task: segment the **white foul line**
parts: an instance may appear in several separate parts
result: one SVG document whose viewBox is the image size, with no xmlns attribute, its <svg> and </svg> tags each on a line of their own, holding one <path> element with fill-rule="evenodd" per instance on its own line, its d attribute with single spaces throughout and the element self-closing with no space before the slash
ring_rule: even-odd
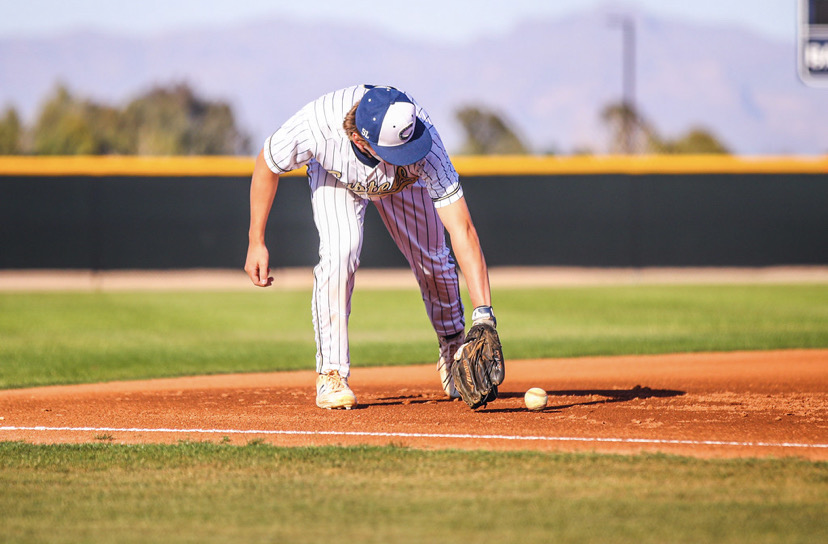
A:
<svg viewBox="0 0 828 544">
<path fill-rule="evenodd" d="M 828 448 L 828 444 L 821 444 L 754 442 L 703 440 L 653 439 L 640 438 L 576 437 L 456 434 L 390 432 L 276 430 L 203 429 L 137 428 L 93 427 L 58 427 L 36 426 L 27 427 L 1 426 L 0 431 L 59 431 L 82 432 L 113 432 L 203 434 L 222 434 L 275 435 L 320 436 L 399 438 L 421 438 L 530 441 L 561 442 L 583 442 L 668 445 L 715 446 L 748 447 L 800 448 Z"/>
</svg>

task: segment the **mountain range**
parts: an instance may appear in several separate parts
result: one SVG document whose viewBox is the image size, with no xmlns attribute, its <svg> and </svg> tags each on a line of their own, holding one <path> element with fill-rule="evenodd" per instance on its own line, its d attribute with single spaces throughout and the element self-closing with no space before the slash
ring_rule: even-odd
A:
<svg viewBox="0 0 828 544">
<path fill-rule="evenodd" d="M 15 107 L 27 123 L 32 123 L 41 105 L 58 83 L 66 85 L 74 95 L 119 106 L 154 87 L 186 82 L 203 98 L 230 102 L 238 121 L 257 146 L 299 107 L 327 91 L 357 83 L 389 84 L 410 92 L 429 112 L 450 152 L 458 152 L 464 137 L 454 114 L 459 108 L 473 105 L 493 111 L 508 121 L 532 151 L 568 153 L 583 149 L 606 153 L 611 136 L 600 118 L 603 107 L 622 99 L 623 50 L 621 29 L 612 19 L 620 13 L 635 23 L 635 104 L 638 111 L 665 137 L 676 137 L 696 126 L 709 130 L 735 154 L 828 154 L 828 90 L 805 86 L 798 78 L 796 42 L 774 40 L 737 26 L 712 26 L 654 16 L 638 8 L 608 5 L 558 18 L 529 20 L 506 32 L 455 45 L 399 38 L 387 30 L 369 25 L 343 27 L 332 21 L 308 22 L 270 19 L 239 24 L 129 37 L 97 30 L 80 30 L 53 36 L 0 39 L 0 108 Z"/>
</svg>

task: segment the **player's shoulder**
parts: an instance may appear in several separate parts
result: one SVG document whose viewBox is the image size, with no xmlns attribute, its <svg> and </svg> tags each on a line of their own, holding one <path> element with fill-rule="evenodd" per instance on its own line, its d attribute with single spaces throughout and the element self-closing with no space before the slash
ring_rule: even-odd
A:
<svg viewBox="0 0 828 544">
<path fill-rule="evenodd" d="M 348 111 L 359 101 L 366 91 L 362 85 L 355 85 L 326 93 L 308 103 L 300 110 L 299 115 L 303 116 L 312 124 L 319 124 L 323 126 L 336 126 L 340 125 Z"/>
<path fill-rule="evenodd" d="M 314 105 L 325 104 L 332 106 L 340 105 L 347 111 L 355 104 L 370 90 L 376 88 L 388 88 L 398 90 L 407 96 L 413 103 L 419 107 L 419 105 L 415 99 L 410 93 L 392 86 L 385 85 L 363 84 L 358 84 L 331 91 L 323 95 L 311 102 L 308 106 Z"/>
<path fill-rule="evenodd" d="M 322 95 L 307 105 L 310 106 L 323 106 L 329 109 L 342 109 L 349 110 L 352 106 L 358 102 L 367 91 L 368 87 L 364 85 L 355 85 L 331 91 Z"/>
</svg>

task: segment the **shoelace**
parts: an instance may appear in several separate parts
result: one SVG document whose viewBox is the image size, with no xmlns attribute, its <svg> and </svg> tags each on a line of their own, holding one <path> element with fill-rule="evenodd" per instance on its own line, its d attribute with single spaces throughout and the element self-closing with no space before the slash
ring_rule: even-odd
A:
<svg viewBox="0 0 828 544">
<path fill-rule="evenodd" d="M 328 373 L 323 375 L 323 390 L 327 389 L 331 392 L 336 392 L 341 391 L 347 388 L 347 385 L 344 380 L 336 371 L 332 371 Z"/>
</svg>

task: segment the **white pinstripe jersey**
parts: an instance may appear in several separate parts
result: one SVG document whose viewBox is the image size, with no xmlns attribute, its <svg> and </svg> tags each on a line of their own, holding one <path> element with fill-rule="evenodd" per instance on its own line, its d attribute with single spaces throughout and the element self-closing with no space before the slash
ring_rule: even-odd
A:
<svg viewBox="0 0 828 544">
<path fill-rule="evenodd" d="M 396 193 L 414 183 L 424 183 L 436 207 L 447 205 L 459 199 L 463 195 L 458 176 L 442 143 L 426 112 L 412 99 L 417 107 L 417 116 L 423 121 L 430 132 L 433 140 L 431 151 L 420 162 L 406 166 L 395 166 L 381 161 L 375 165 L 367 164 L 355 153 L 342 125 L 346 114 L 362 97 L 370 87 L 359 85 L 328 93 L 306 105 L 264 142 L 264 157 L 269 168 L 277 174 L 307 166 L 309 176 L 330 174 L 357 194 L 366 198 L 374 199 Z"/>
</svg>

